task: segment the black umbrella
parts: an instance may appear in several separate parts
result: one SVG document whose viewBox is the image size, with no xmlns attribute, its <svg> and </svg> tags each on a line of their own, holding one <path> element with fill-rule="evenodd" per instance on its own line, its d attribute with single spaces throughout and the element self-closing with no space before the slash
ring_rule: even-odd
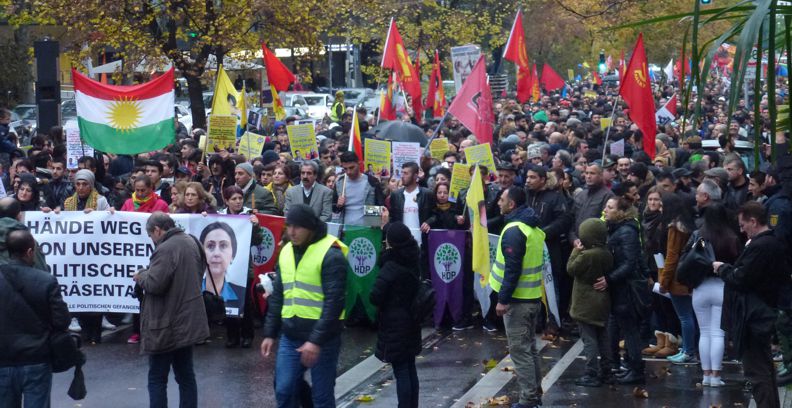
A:
<svg viewBox="0 0 792 408">
<path fill-rule="evenodd" d="M 394 121 L 390 121 L 378 124 L 374 129 L 377 134 L 377 138 L 387 140 L 401 142 L 416 142 L 420 144 L 420 146 L 425 147 L 428 141 L 423 129 L 411 123 L 398 120 Z"/>
</svg>

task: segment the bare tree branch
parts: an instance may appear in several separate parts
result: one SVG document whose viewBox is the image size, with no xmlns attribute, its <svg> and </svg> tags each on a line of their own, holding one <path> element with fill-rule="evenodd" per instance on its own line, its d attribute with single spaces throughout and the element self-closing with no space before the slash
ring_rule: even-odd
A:
<svg viewBox="0 0 792 408">
<path fill-rule="evenodd" d="M 597 12 L 583 14 L 566 5 L 560 0 L 554 0 L 561 8 L 568 12 L 581 18 L 582 19 L 586 19 L 601 16 L 608 13 L 612 9 L 623 4 L 630 2 L 632 0 L 620 0 L 614 1 L 608 4 L 604 9 L 596 11 Z"/>
</svg>

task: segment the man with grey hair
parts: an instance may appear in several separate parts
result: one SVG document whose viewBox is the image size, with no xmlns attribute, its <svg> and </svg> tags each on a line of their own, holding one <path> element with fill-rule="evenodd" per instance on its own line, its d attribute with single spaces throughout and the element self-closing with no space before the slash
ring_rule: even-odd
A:
<svg viewBox="0 0 792 408">
<path fill-rule="evenodd" d="M 151 407 L 167 407 L 167 387 L 169 370 L 172 365 L 179 388 L 180 407 L 197 407 L 197 387 L 193 366 L 193 345 L 205 340 L 210 336 L 206 312 L 201 292 L 201 280 L 206 264 L 205 255 L 197 240 L 175 226 L 173 219 L 166 213 L 154 212 L 146 222 L 146 231 L 156 247 L 151 257 L 149 267 L 134 275 L 133 280 L 145 291 L 145 297 L 141 305 L 141 322 L 142 352 L 149 355 L 148 392 Z"/>
<path fill-rule="evenodd" d="M 722 199 L 722 190 L 717 184 L 717 183 L 710 179 L 704 179 L 696 190 L 695 197 L 697 214 L 696 223 L 696 227 L 700 228 L 703 223 L 703 217 L 707 207 L 715 203 L 719 203 Z"/>
<path fill-rule="evenodd" d="M 324 222 L 329 222 L 332 216 L 333 193 L 331 189 L 321 184 L 316 182 L 319 172 L 319 165 L 314 161 L 304 161 L 300 167 L 300 174 L 301 184 L 290 187 L 285 194 L 285 200 L 284 213 L 288 213 L 289 209 L 295 204 L 304 204 L 310 206 L 318 218 Z"/>
</svg>

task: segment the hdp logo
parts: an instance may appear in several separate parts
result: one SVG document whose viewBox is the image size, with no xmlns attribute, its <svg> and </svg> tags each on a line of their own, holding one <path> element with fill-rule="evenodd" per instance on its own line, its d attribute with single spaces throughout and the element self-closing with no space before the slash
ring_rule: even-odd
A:
<svg viewBox="0 0 792 408">
<path fill-rule="evenodd" d="M 365 238 L 356 238 L 349 244 L 348 261 L 353 272 L 360 277 L 364 277 L 372 271 L 376 262 L 376 250 L 371 241 Z"/>
<path fill-rule="evenodd" d="M 262 226 L 263 235 L 262 242 L 257 246 L 251 247 L 251 253 L 254 265 L 259 266 L 265 264 L 272 258 L 275 247 L 275 239 L 270 229 Z"/>
<path fill-rule="evenodd" d="M 434 259 L 435 270 L 437 274 L 445 283 L 449 283 L 457 277 L 461 269 L 461 255 L 457 248 L 453 245 L 448 243 L 444 243 L 439 246 L 435 252 Z"/>
</svg>

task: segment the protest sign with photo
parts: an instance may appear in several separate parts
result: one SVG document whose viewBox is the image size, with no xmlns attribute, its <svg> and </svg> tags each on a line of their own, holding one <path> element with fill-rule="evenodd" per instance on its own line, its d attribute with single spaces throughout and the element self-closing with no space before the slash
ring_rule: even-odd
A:
<svg viewBox="0 0 792 408">
<path fill-rule="evenodd" d="M 261 156 L 263 147 L 268 139 L 266 136 L 261 135 L 250 132 L 245 132 L 240 139 L 238 152 L 243 155 L 249 160 L 256 157 Z"/>
<path fill-rule="evenodd" d="M 494 175 L 496 171 L 494 160 L 491 148 L 489 143 L 486 143 L 468 147 L 464 150 L 467 164 L 479 164 L 487 167 L 490 175 Z"/>
<path fill-rule="evenodd" d="M 210 153 L 219 150 L 226 150 L 235 147 L 236 143 L 237 127 L 237 117 L 232 115 L 209 115 L 209 119 L 207 143 L 205 153 Z"/>
<path fill-rule="evenodd" d="M 471 178 L 470 171 L 469 173 L 470 166 L 462 163 L 455 163 L 452 169 L 452 176 L 449 188 L 449 201 L 455 203 L 461 191 L 469 187 Z"/>
<path fill-rule="evenodd" d="M 79 128 L 70 126 L 65 128 L 67 153 L 67 169 L 78 169 L 78 161 L 81 157 L 86 156 L 94 157 L 94 148 L 84 143 L 81 138 Z"/>
<path fill-rule="evenodd" d="M 25 212 L 25 222 L 39 244 L 53 275 L 58 279 L 62 295 L 71 312 L 139 313 L 139 301 L 133 297 L 134 289 L 133 275 L 147 267 L 155 246 L 145 230 L 148 213 L 94 211 L 87 214 L 81 211 L 64 211 L 59 214 L 38 212 Z M 201 242 L 207 255 L 208 268 L 220 293 L 226 301 L 226 311 L 229 316 L 238 316 L 242 309 L 247 282 L 247 273 L 252 226 L 248 216 L 178 214 L 172 216 L 176 224 Z M 204 271 L 203 285 L 208 273 Z"/>
<path fill-rule="evenodd" d="M 371 139 L 365 139 L 365 173 L 384 178 L 390 177 L 391 157 L 391 150 L 390 142 L 386 141 Z"/>
<path fill-rule="evenodd" d="M 294 160 L 298 162 L 318 158 L 318 151 L 316 142 L 316 138 L 314 126 L 310 124 L 304 124 L 302 125 L 293 125 L 287 126 L 288 137 L 292 155 Z"/>
<path fill-rule="evenodd" d="M 462 46 L 452 47 L 450 50 L 453 67 L 453 74 L 456 93 L 459 92 L 464 82 L 472 71 L 481 54 L 481 50 L 479 46 L 470 44 Z"/>
<path fill-rule="evenodd" d="M 420 165 L 420 161 L 423 151 L 423 149 L 418 142 L 391 142 L 393 162 L 393 177 L 400 178 L 403 164 L 410 162 L 414 162 Z"/>
</svg>

